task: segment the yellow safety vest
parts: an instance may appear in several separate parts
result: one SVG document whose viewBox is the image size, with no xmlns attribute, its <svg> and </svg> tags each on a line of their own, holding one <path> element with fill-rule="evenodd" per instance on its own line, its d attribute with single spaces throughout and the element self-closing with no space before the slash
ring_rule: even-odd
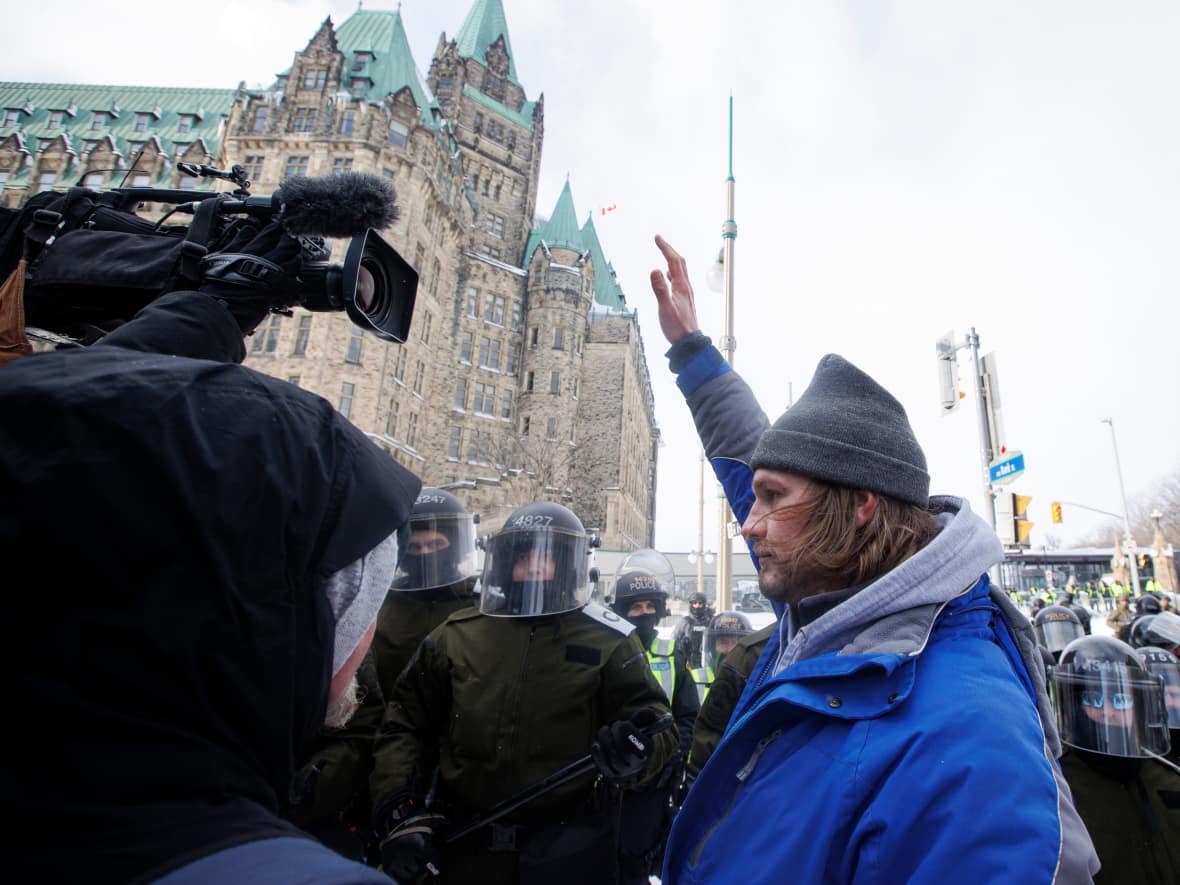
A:
<svg viewBox="0 0 1180 885">
<path fill-rule="evenodd" d="M 674 660 L 675 640 L 669 639 L 661 639 L 656 637 L 646 651 L 647 660 L 652 671 L 670 703 L 672 698 L 675 686 L 675 664 Z"/>
<path fill-rule="evenodd" d="M 690 672 L 697 689 L 699 701 L 702 705 L 711 685 L 715 679 L 715 675 L 711 666 L 697 668 L 690 668 Z"/>
</svg>

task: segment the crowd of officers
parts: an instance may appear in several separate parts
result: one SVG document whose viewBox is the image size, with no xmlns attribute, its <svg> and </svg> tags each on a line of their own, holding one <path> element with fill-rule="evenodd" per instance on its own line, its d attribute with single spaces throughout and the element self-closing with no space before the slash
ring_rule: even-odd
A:
<svg viewBox="0 0 1180 885">
<path fill-rule="evenodd" d="M 513 513 L 499 532 L 484 540 L 484 569 L 476 573 L 476 519 L 446 490 L 424 488 L 399 539 L 399 570 L 379 616 L 371 652 L 358 677 L 365 693 L 360 709 L 343 729 L 327 729 L 291 784 L 290 818 L 339 852 L 380 868 L 400 882 L 645 884 L 661 870 L 665 841 L 677 808 L 722 736 L 747 680 L 777 623 L 756 631 L 739 611 L 714 612 L 703 593 L 693 594 L 688 612 L 670 637 L 659 634 L 675 579 L 669 560 L 650 548 L 627 555 L 612 580 L 608 607 L 591 602 L 593 538 L 570 511 L 554 503 L 533 503 Z M 1031 611 L 1065 750 L 1059 761 L 1099 855 L 1106 882 L 1180 881 L 1180 663 L 1180 618 L 1152 593 L 1114 606 L 1108 618 L 1116 637 L 1091 635 L 1090 612 L 1067 589 Z"/>
<path fill-rule="evenodd" d="M 1044 586 L 1035 585 L 1023 590 L 1008 588 L 1007 593 L 1016 606 L 1035 609 L 1056 602 L 1062 592 L 1068 592 L 1079 601 L 1086 602 L 1094 612 L 1112 612 L 1122 599 L 1132 600 L 1136 595 L 1134 588 L 1128 583 L 1116 580 L 1108 582 L 1101 580 L 1096 582 L 1072 583 L 1063 590 L 1048 584 Z M 1158 581 L 1149 577 L 1144 583 L 1143 592 L 1171 603 Z"/>
<path fill-rule="evenodd" d="M 477 518 L 446 490 L 424 487 L 399 538 L 399 567 L 378 618 L 372 647 L 357 677 L 364 693 L 358 711 L 344 728 L 325 730 L 291 782 L 289 818 L 340 853 L 385 870 L 396 882 L 565 883 L 646 883 L 662 866 L 663 846 L 674 815 L 695 775 L 715 747 L 770 632 L 755 633 L 741 612 L 714 612 L 703 594 L 693 595 L 688 614 L 670 638 L 659 635 L 673 582 L 671 563 L 655 550 L 639 550 L 625 558 L 611 582 L 607 607 L 590 601 L 594 539 L 570 510 L 551 502 L 519 508 L 492 537 L 477 539 Z M 477 573 L 477 543 L 483 547 L 483 569 Z"/>
</svg>

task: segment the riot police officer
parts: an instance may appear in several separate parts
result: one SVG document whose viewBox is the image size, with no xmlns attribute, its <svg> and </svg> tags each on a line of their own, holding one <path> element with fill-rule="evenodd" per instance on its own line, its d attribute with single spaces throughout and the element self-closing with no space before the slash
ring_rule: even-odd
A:
<svg viewBox="0 0 1180 885">
<path fill-rule="evenodd" d="M 675 635 L 676 641 L 684 647 L 691 665 L 696 668 L 702 665 L 702 653 L 704 634 L 714 614 L 713 608 L 708 604 L 708 600 L 704 592 L 698 591 L 692 594 L 689 603 L 689 615 L 679 624 Z"/>
<path fill-rule="evenodd" d="M 713 616 L 704 634 L 703 661 L 701 666 L 692 670 L 692 674 L 701 702 L 704 702 L 724 659 L 737 645 L 740 639 L 752 633 L 753 629 L 749 620 L 744 614 L 734 611 L 723 611 Z"/>
<path fill-rule="evenodd" d="M 1163 682 L 1171 747 L 1168 757 L 1173 763 L 1180 763 L 1180 662 L 1173 653 L 1164 648 L 1148 646 L 1135 649 L 1141 660 L 1150 673 L 1161 678 Z"/>
<path fill-rule="evenodd" d="M 1062 651 L 1059 664 L 1053 668 L 1054 698 L 1062 741 L 1067 747 L 1059 763 L 1072 791 L 1075 805 L 1092 838 L 1102 866 L 1096 880 L 1126 883 L 1180 882 L 1180 815 L 1171 805 L 1171 796 L 1180 791 L 1180 769 L 1164 758 L 1169 748 L 1169 725 L 1162 679 L 1151 674 L 1133 648 L 1118 639 L 1089 635 L 1073 641 Z"/>
<path fill-rule="evenodd" d="M 673 756 L 677 740 L 674 728 L 651 736 L 642 726 L 671 714 L 633 625 L 610 610 L 589 602 L 591 537 L 573 513 L 554 503 L 534 503 L 516 510 L 487 544 L 478 609 L 453 615 L 426 636 L 396 684 L 377 743 L 371 789 L 375 798 L 374 821 L 382 833 L 383 867 L 395 880 L 413 882 L 425 871 L 438 871 L 442 882 L 516 883 L 523 882 L 599 883 L 617 881 L 617 823 L 620 791 L 654 777 Z M 590 753 L 596 769 L 557 784 L 508 816 L 444 842 L 446 824 L 481 820 L 498 805 Z"/>
<path fill-rule="evenodd" d="M 1072 608 L 1061 605 L 1050 605 L 1039 610 L 1033 618 L 1034 633 L 1037 643 L 1043 651 L 1048 653 L 1048 664 L 1057 663 L 1061 653 L 1069 643 L 1084 635 L 1084 629 Z"/>
<path fill-rule="evenodd" d="M 409 521 L 399 532 L 399 558 L 392 585 L 378 616 L 377 629 L 372 646 L 377 665 L 378 678 L 384 695 L 391 696 L 396 680 L 421 640 L 451 614 L 473 606 L 475 599 L 473 589 L 477 581 L 475 532 L 478 516 L 467 513 L 461 501 L 451 493 L 435 487 L 424 487 L 415 502 Z"/>
<path fill-rule="evenodd" d="M 670 826 L 677 792 L 693 737 L 693 729 L 699 708 L 698 695 L 690 673 L 687 655 L 674 638 L 664 639 L 658 635 L 658 624 L 666 616 L 669 589 L 674 583 L 674 572 L 666 557 L 653 549 L 642 549 L 629 554 L 620 565 L 614 583 L 612 609 L 633 624 L 646 651 L 648 663 L 670 703 L 680 739 L 679 752 L 647 789 L 631 791 L 624 795 L 620 828 L 620 882 L 626 885 L 647 885 L 650 875 L 659 873 L 662 865 L 663 844 Z"/>
</svg>

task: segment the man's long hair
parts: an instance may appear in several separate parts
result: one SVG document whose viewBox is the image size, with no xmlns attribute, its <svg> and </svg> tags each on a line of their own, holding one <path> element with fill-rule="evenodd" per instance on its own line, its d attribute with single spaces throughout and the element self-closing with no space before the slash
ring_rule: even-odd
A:
<svg viewBox="0 0 1180 885">
<path fill-rule="evenodd" d="M 802 525 L 791 556 L 791 571 L 806 584 L 814 586 L 816 593 L 866 584 L 898 566 L 928 544 L 940 530 L 930 510 L 879 494 L 876 510 L 864 526 L 856 528 L 857 490 L 812 480 L 812 494 L 806 501 L 789 508 Z"/>
</svg>

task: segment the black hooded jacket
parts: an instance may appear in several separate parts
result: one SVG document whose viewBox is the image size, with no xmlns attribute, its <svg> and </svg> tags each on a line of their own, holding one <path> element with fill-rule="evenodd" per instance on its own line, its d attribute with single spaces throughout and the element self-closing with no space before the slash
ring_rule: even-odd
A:
<svg viewBox="0 0 1180 885">
<path fill-rule="evenodd" d="M 225 307 L 208 296 L 180 292 L 160 299 L 99 346 L 22 357 L 0 371 L 0 543 L 7 608 L 3 644 L 20 714 L 9 718 L 10 755 L 6 784 L 17 870 L 34 867 L 36 880 L 118 882 L 147 879 L 224 846 L 296 831 L 274 817 L 300 752 L 322 724 L 333 655 L 334 620 L 322 587 L 325 577 L 364 556 L 406 520 L 420 482 L 374 446 L 324 399 L 239 365 L 242 341 Z M 193 353 L 228 361 L 159 355 L 171 337 L 171 353 Z"/>
</svg>

